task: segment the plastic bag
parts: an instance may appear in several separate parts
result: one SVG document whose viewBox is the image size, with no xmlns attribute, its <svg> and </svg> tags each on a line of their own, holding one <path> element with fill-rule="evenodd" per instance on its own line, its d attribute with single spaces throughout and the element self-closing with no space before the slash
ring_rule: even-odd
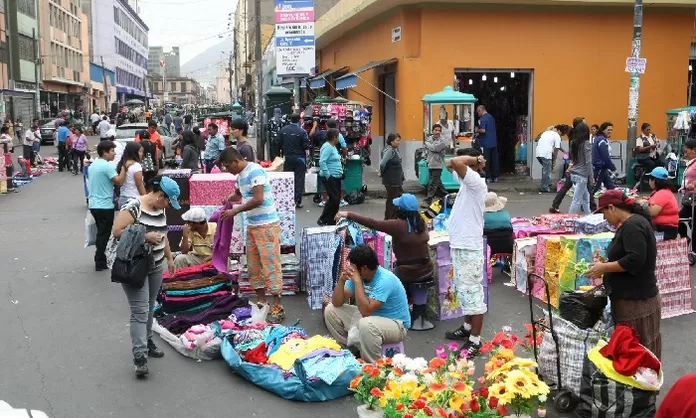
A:
<svg viewBox="0 0 696 418">
<path fill-rule="evenodd" d="M 251 314 L 250 323 L 254 323 L 265 322 L 270 308 L 268 304 L 253 303 L 255 304 L 251 304 Z"/>
<path fill-rule="evenodd" d="M 305 187 L 304 194 L 312 194 L 317 193 L 318 173 L 319 169 L 315 167 L 310 167 L 305 174 Z"/>
<path fill-rule="evenodd" d="M 349 347 L 360 348 L 360 335 L 358 326 L 355 324 L 349 329 L 347 337 L 347 347 Z"/>
<path fill-rule="evenodd" d="M 97 231 L 96 222 L 94 218 L 91 213 L 87 210 L 85 220 L 85 248 L 90 246 L 95 245 L 96 241 Z"/>
<path fill-rule="evenodd" d="M 603 315 L 608 299 L 604 290 L 603 286 L 599 286 L 587 292 L 564 292 L 560 297 L 559 309 L 561 317 L 582 329 L 592 328 Z"/>
</svg>

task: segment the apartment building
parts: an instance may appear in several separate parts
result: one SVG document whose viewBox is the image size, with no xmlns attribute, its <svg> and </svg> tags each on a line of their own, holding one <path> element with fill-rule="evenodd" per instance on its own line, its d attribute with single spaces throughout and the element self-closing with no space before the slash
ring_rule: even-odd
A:
<svg viewBox="0 0 696 418">
<path fill-rule="evenodd" d="M 152 82 L 152 92 L 158 103 L 173 102 L 181 105 L 188 104 L 202 104 L 201 86 L 196 80 L 186 77 L 178 77 L 166 80 L 166 84 L 160 79 L 154 78 Z"/>
</svg>

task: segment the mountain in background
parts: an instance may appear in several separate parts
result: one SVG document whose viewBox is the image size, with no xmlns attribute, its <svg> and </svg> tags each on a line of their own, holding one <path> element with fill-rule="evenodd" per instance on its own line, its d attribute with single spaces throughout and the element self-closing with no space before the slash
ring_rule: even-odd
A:
<svg viewBox="0 0 696 418">
<path fill-rule="evenodd" d="M 207 49 L 196 56 L 192 59 L 181 65 L 180 70 L 181 76 L 186 76 L 194 79 L 203 84 L 209 84 L 216 85 L 217 69 L 217 63 L 224 58 L 229 59 L 229 54 L 234 48 L 234 38 L 228 38 Z M 225 52 L 224 57 L 220 52 Z"/>
</svg>

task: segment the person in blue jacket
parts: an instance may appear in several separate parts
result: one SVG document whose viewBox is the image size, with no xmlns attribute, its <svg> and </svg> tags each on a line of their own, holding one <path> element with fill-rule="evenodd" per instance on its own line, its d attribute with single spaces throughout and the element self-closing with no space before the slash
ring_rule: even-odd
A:
<svg viewBox="0 0 696 418">
<path fill-rule="evenodd" d="M 613 124 L 610 122 L 604 122 L 600 127 L 598 136 L 592 145 L 592 160 L 595 182 L 595 188 L 593 193 L 600 189 L 602 185 L 609 190 L 616 187 L 610 173 L 616 171 L 616 167 L 611 159 L 611 155 L 609 141 L 613 132 Z"/>
</svg>

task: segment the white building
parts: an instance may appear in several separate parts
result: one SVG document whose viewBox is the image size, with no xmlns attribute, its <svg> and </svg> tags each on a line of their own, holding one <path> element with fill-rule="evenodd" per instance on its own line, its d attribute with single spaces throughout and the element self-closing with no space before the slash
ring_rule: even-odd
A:
<svg viewBox="0 0 696 418">
<path fill-rule="evenodd" d="M 105 68 L 114 71 L 115 75 L 118 102 L 122 104 L 131 99 L 136 98 L 142 99 L 151 96 L 150 92 L 146 92 L 146 78 L 148 62 L 148 33 L 149 29 L 127 0 L 91 0 L 91 21 L 93 61 L 99 64 L 103 58 Z"/>
</svg>

